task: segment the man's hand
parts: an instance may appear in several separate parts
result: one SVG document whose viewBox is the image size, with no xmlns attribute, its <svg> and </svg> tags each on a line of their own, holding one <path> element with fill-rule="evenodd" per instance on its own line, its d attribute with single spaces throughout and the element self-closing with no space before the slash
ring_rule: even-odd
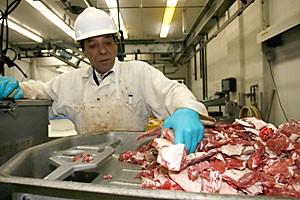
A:
<svg viewBox="0 0 300 200">
<path fill-rule="evenodd" d="M 185 144 L 187 149 L 189 153 L 194 153 L 198 143 L 202 140 L 204 132 L 204 128 L 201 122 L 200 123 L 200 118 L 199 114 L 195 111 L 191 109 L 187 108 L 179 108 L 168 118 L 165 121 L 162 127 L 162 128 L 166 128 L 173 129 L 175 134 L 175 137 L 174 144 Z"/>
<path fill-rule="evenodd" d="M 19 83 L 15 78 L 4 76 L 0 76 L 0 99 L 7 98 L 7 97 L 17 99 L 23 98 L 23 93 L 19 85 Z"/>
</svg>

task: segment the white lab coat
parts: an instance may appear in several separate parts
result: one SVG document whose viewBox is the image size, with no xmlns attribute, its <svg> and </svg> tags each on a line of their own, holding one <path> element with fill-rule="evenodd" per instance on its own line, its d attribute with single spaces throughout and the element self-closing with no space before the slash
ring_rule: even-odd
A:
<svg viewBox="0 0 300 200">
<path fill-rule="evenodd" d="M 38 99 L 52 99 L 53 103 L 50 109 L 50 117 L 59 116 L 67 116 L 73 122 L 78 133 L 87 133 L 104 131 L 109 130 L 134 131 L 145 131 L 149 118 L 152 114 L 159 119 L 163 120 L 170 116 L 176 109 L 183 107 L 190 108 L 196 111 L 204 118 L 209 115 L 204 105 L 196 100 L 194 96 L 187 88 L 184 84 L 181 84 L 174 80 L 169 80 L 158 70 L 146 63 L 139 61 L 121 62 L 116 60 L 115 64 L 113 68 L 114 72 L 102 81 L 99 86 L 93 81 L 93 67 L 81 68 L 61 75 L 46 83 L 32 80 L 20 83 L 25 98 Z"/>
</svg>

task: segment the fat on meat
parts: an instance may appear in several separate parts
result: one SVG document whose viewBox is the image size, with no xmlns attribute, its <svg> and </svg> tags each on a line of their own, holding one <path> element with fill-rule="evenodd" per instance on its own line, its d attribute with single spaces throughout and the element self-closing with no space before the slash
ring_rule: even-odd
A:
<svg viewBox="0 0 300 200">
<path fill-rule="evenodd" d="M 193 181 L 189 179 L 188 174 L 188 170 L 187 168 L 179 172 L 174 172 L 170 171 L 169 174 L 170 178 L 180 185 L 185 190 L 183 191 L 197 192 L 201 192 L 202 184 L 202 179 L 197 179 Z"/>
<path fill-rule="evenodd" d="M 296 120 L 291 121 L 281 125 L 277 128 L 272 124 L 257 118 L 256 117 L 236 119 L 234 123 L 230 124 L 218 123 L 212 126 L 206 126 L 203 139 L 197 146 L 195 153 L 187 154 L 184 144 L 178 145 L 174 145 L 174 134 L 173 130 L 158 128 L 151 132 L 146 132 L 137 137 L 137 143 L 141 138 L 148 137 L 153 137 L 149 144 L 144 146 L 135 152 L 131 151 L 123 152 L 120 156 L 119 161 L 128 162 L 141 165 L 143 171 L 136 176 L 142 180 L 140 187 L 156 189 L 183 190 L 182 191 L 226 194 L 260 195 L 280 197 L 300 197 L 300 122 Z"/>
<path fill-rule="evenodd" d="M 184 168 L 185 168 L 186 149 L 184 144 L 177 144 L 175 145 L 168 140 L 163 138 L 156 138 L 153 143 L 153 146 L 157 148 L 158 150 L 157 162 L 159 163 L 168 169 L 174 171 L 178 171 Z"/>
<path fill-rule="evenodd" d="M 238 145 L 226 144 L 228 145 L 224 145 L 217 149 L 224 154 L 228 155 L 229 156 L 237 156 L 241 155 L 245 147 L 241 146 L 242 145 Z"/>
</svg>

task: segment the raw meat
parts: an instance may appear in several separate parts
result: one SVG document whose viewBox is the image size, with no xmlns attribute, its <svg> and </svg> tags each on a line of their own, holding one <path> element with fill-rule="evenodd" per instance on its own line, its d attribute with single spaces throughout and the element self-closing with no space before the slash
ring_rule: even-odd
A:
<svg viewBox="0 0 300 200">
<path fill-rule="evenodd" d="M 237 120 L 231 124 L 225 124 L 217 123 L 213 126 L 206 126 L 203 140 L 198 145 L 195 153 L 187 155 L 185 149 L 185 145 L 181 144 L 174 145 L 174 134 L 172 130 L 158 128 L 151 132 L 146 132 L 142 134 L 137 138 L 137 142 L 142 138 L 150 136 L 155 138 L 148 143 L 136 152 L 127 151 L 122 153 L 119 159 L 122 161 L 140 164 L 143 170 L 136 178 L 142 178 L 141 187 L 146 188 L 160 189 L 181 190 L 193 192 L 215 193 L 222 194 L 259 195 L 286 197 L 300 197 L 300 121 L 293 120 L 285 124 L 280 125 L 278 129 L 273 125 L 256 118 L 243 118 Z"/>
<path fill-rule="evenodd" d="M 163 138 L 156 138 L 153 143 L 153 146 L 157 149 L 159 153 L 158 152 L 157 162 L 165 167 L 170 170 L 174 171 L 178 171 L 185 168 L 185 162 L 186 154 L 185 145 L 183 144 L 179 144 L 175 145 L 168 140 L 167 140 Z"/>
</svg>

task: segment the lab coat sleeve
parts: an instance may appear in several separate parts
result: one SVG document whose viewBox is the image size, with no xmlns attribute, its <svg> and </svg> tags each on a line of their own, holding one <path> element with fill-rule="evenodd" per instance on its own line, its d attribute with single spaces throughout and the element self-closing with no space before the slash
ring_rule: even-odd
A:
<svg viewBox="0 0 300 200">
<path fill-rule="evenodd" d="M 146 66 L 145 70 L 144 82 L 143 80 L 144 86 L 143 90 L 145 98 L 152 110 L 152 113 L 158 118 L 164 120 L 172 114 L 176 110 L 179 108 L 189 108 L 194 110 L 200 114 L 201 121 L 205 122 L 207 124 L 214 121 L 214 119 L 208 116 L 208 112 L 206 108 L 202 103 L 198 101 L 189 89 L 183 84 L 178 83 L 178 81 L 168 79 L 163 73 L 149 65 L 150 67 Z"/>
<path fill-rule="evenodd" d="M 59 89 L 58 85 L 59 81 L 58 77 L 57 77 L 47 82 L 43 82 L 39 80 L 31 80 L 24 82 L 20 82 L 20 86 L 23 92 L 24 96 L 24 98 L 31 99 L 45 99 L 52 100 L 53 102 L 51 107 L 49 110 L 49 117 L 61 116 L 65 116 L 67 114 L 62 111 L 59 111 L 59 107 L 57 99 L 58 99 L 57 90 Z"/>
<path fill-rule="evenodd" d="M 24 82 L 20 82 L 20 86 L 23 92 L 24 96 L 24 98 L 31 99 L 47 99 L 52 100 L 51 96 L 49 94 L 49 87 L 50 89 L 49 83 L 46 83 L 39 80 L 31 80 Z"/>
<path fill-rule="evenodd" d="M 52 100 L 56 102 L 61 99 L 64 99 L 70 95 L 70 92 L 74 90 L 74 82 L 80 82 L 82 79 L 83 74 L 87 73 L 88 68 L 82 68 L 80 73 L 79 70 L 80 69 L 71 71 L 71 72 L 59 75 L 47 82 L 43 82 L 39 80 L 31 80 L 23 82 L 20 82 L 20 86 L 23 92 L 24 96 L 24 98 L 33 99 L 47 99 Z M 82 91 L 78 92 L 79 93 Z"/>
</svg>

